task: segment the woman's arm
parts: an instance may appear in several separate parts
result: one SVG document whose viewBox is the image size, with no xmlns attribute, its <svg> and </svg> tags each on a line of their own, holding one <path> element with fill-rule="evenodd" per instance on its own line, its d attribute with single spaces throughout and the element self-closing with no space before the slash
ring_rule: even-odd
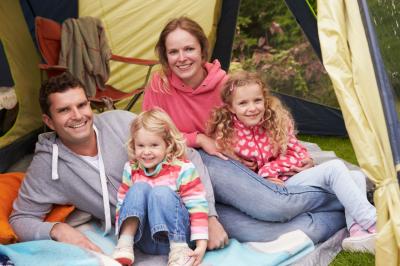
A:
<svg viewBox="0 0 400 266">
<path fill-rule="evenodd" d="M 197 146 L 201 148 L 206 152 L 211 155 L 217 156 L 218 157 L 224 160 L 228 160 L 228 157 L 224 155 L 221 151 L 218 150 L 215 140 L 205 135 L 206 134 L 198 133 L 196 137 L 196 142 Z"/>
</svg>

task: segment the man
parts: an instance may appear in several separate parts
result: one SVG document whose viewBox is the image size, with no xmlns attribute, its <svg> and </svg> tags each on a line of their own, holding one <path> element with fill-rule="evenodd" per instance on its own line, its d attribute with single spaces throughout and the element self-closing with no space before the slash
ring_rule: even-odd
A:
<svg viewBox="0 0 400 266">
<path fill-rule="evenodd" d="M 123 166 L 128 159 L 125 146 L 129 136 L 129 126 L 135 114 L 124 111 L 113 111 L 94 116 L 89 101 L 82 84 L 68 72 L 59 76 L 51 78 L 41 87 L 39 100 L 43 115 L 43 121 L 53 132 L 41 134 L 37 143 L 34 157 L 21 187 L 18 199 L 14 202 L 14 210 L 10 218 L 10 222 L 21 241 L 44 239 L 51 239 L 76 245 L 97 251 L 100 249 L 80 232 L 66 223 L 51 223 L 42 221 L 45 216 L 51 209 L 53 204 L 73 204 L 76 208 L 91 214 L 95 217 L 105 221 L 107 231 L 109 230 L 111 221 L 114 221 L 117 190 L 121 182 Z M 227 243 L 227 235 L 215 217 L 209 219 L 213 234 L 219 234 L 218 243 Z M 215 213 L 214 200 L 211 184 L 208 178 L 206 182 L 209 203 Z M 190 156 L 193 161 L 200 160 L 200 156 L 191 150 Z M 199 170 L 200 174 L 205 175 L 204 168 Z"/>
<path fill-rule="evenodd" d="M 36 146 L 35 155 L 20 189 L 18 197 L 14 204 L 14 210 L 10 218 L 10 222 L 21 241 L 45 239 L 52 239 L 97 251 L 101 250 L 84 235 L 66 223 L 55 223 L 43 222 L 43 218 L 51 209 L 53 204 L 72 204 L 78 209 L 84 211 L 105 222 L 105 232 L 109 231 L 115 216 L 115 208 L 117 200 L 117 191 L 121 181 L 123 165 L 128 159 L 125 147 L 129 134 L 129 126 L 135 114 L 124 111 L 112 111 L 93 116 L 88 99 L 82 84 L 70 74 L 66 73 L 52 78 L 42 85 L 40 92 L 40 104 L 43 114 L 43 121 L 53 132 L 41 134 Z M 279 234 L 301 228 L 315 243 L 324 240 L 345 225 L 342 212 L 303 214 L 286 223 L 271 223 L 258 221 L 232 208 L 220 206 L 220 217 L 231 236 L 241 241 L 267 241 L 276 238 Z M 226 233 L 216 216 L 213 192 L 206 169 L 198 161 L 200 157 L 197 152 L 191 150 L 189 156 L 198 169 L 207 189 L 207 198 L 210 208 L 208 249 L 220 248 L 227 244 L 228 240 Z M 254 204 L 268 204 L 267 202 L 259 203 Z"/>
</svg>

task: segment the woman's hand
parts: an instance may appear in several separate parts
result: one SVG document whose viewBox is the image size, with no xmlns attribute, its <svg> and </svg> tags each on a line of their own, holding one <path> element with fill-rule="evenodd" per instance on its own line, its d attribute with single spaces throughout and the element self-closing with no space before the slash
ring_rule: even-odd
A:
<svg viewBox="0 0 400 266">
<path fill-rule="evenodd" d="M 196 247 L 195 249 L 191 255 L 191 257 L 195 259 L 193 265 L 196 266 L 200 265 L 201 262 L 203 258 L 206 251 L 207 245 L 207 240 L 196 240 Z"/>
<path fill-rule="evenodd" d="M 201 133 L 197 135 L 196 140 L 197 145 L 203 149 L 206 152 L 211 155 L 217 156 L 218 157 L 224 160 L 228 160 L 228 156 L 227 158 L 224 154 L 219 151 L 215 142 L 215 140 Z"/>
</svg>

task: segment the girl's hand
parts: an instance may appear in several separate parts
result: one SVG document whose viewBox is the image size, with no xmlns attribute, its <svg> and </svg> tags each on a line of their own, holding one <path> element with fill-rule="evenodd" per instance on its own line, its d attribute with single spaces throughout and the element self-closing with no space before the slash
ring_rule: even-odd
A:
<svg viewBox="0 0 400 266">
<path fill-rule="evenodd" d="M 284 181 L 281 180 L 281 179 L 274 177 L 270 177 L 266 178 L 267 180 L 272 182 L 273 183 L 278 185 L 283 186 L 285 185 Z"/>
<path fill-rule="evenodd" d="M 195 260 L 193 264 L 195 266 L 201 265 L 200 264 L 204 256 L 207 246 L 207 240 L 196 240 L 196 248 L 193 252 L 191 256 L 191 258 L 192 256 Z"/>
<path fill-rule="evenodd" d="M 217 156 L 218 157 L 224 160 L 228 160 L 228 157 L 227 157 L 222 153 L 218 150 L 216 145 L 215 140 L 201 133 L 197 135 L 196 140 L 197 145 L 203 149 L 206 152 L 211 155 Z"/>
<path fill-rule="evenodd" d="M 256 171 L 258 166 L 256 161 L 250 161 L 242 159 L 240 161 L 247 167 L 251 170 L 254 171 Z"/>
<path fill-rule="evenodd" d="M 291 166 L 290 172 L 286 173 L 288 175 L 293 175 L 305 170 L 315 166 L 313 159 L 309 157 L 302 160 L 302 166 L 300 167 L 295 166 Z"/>
<path fill-rule="evenodd" d="M 257 162 L 255 161 L 250 161 L 243 159 L 239 157 L 234 153 L 230 152 L 224 152 L 225 155 L 231 159 L 236 160 L 240 162 L 246 166 L 248 168 L 253 171 L 256 171 L 258 167 Z"/>
</svg>

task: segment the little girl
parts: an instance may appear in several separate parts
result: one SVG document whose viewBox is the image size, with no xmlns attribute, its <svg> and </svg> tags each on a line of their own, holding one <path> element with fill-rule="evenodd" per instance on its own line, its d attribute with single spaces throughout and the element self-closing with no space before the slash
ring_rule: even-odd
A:
<svg viewBox="0 0 400 266">
<path fill-rule="evenodd" d="M 153 109 L 142 113 L 135 119 L 131 126 L 131 137 L 128 144 L 128 153 L 131 160 L 125 164 L 122 183 L 118 191 L 118 199 L 116 215 L 116 234 L 120 236 L 112 257 L 124 265 L 131 265 L 134 260 L 134 244 L 145 253 L 154 254 L 169 254 L 168 265 L 199 265 L 205 253 L 208 236 L 208 206 L 203 185 L 193 164 L 185 158 L 186 148 L 184 138 L 177 129 L 168 115 L 160 109 Z M 192 251 L 188 246 L 189 241 L 195 241 L 197 247 Z"/>
<path fill-rule="evenodd" d="M 290 114 L 276 97 L 272 96 L 261 80 L 256 74 L 245 72 L 240 72 L 232 75 L 222 89 L 221 94 L 223 105 L 213 111 L 212 116 L 208 124 L 208 135 L 216 140 L 218 148 L 227 155 L 244 163 L 249 166 L 261 176 L 275 183 L 289 185 L 305 185 L 319 187 L 335 194 L 345 209 L 347 227 L 350 233 L 350 237 L 345 239 L 342 244 L 344 249 L 356 251 L 367 251 L 374 253 L 376 213 L 376 209 L 366 200 L 365 179 L 362 175 L 353 176 L 341 160 L 329 161 L 296 174 L 293 170 L 301 167 L 301 161 L 309 156 L 308 152 L 295 137 L 293 120 Z"/>
</svg>

